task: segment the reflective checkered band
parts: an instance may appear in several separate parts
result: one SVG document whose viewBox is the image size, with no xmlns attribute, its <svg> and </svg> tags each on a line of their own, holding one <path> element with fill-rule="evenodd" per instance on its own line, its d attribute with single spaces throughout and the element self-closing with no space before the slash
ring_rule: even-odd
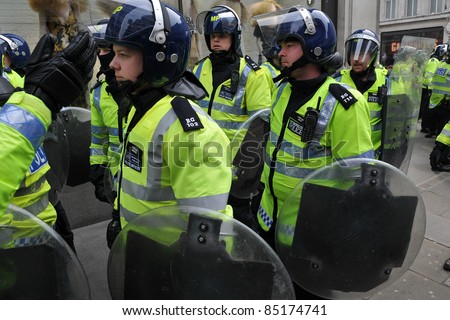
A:
<svg viewBox="0 0 450 320">
<path fill-rule="evenodd" d="M 266 226 L 270 228 L 272 226 L 273 222 L 273 220 L 272 219 L 264 209 L 262 206 L 259 206 L 258 210 L 258 214 L 261 218 Z"/>
</svg>

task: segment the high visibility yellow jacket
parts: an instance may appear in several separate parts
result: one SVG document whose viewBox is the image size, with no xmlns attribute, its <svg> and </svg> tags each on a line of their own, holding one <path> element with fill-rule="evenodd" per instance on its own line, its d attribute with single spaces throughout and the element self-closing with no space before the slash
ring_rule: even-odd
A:
<svg viewBox="0 0 450 320">
<path fill-rule="evenodd" d="M 435 73 L 440 61 L 436 58 L 432 56 L 425 64 L 423 74 L 423 88 L 432 89 L 432 81 Z"/>
<path fill-rule="evenodd" d="M 286 110 L 291 93 L 291 85 L 287 82 L 282 83 L 275 94 L 274 102 L 271 108 L 270 125 L 270 137 L 267 143 L 264 169 L 261 180 L 265 185 L 258 213 L 258 219 L 261 226 L 264 230 L 269 230 L 285 200 L 297 184 L 310 173 L 335 161 L 353 158 L 374 158 L 374 152 L 371 137 L 369 108 L 365 98 L 355 89 L 347 86 L 345 90 L 341 90 L 341 97 L 347 98 L 347 101 L 353 101 L 352 105 L 344 107 L 344 103 L 332 94 L 329 90 L 330 85 L 340 86 L 335 88 L 343 88 L 333 78 L 329 77 L 315 93 L 312 98 L 293 112 L 283 128 L 283 116 Z M 320 98 L 319 116 L 312 140 L 308 142 L 302 142 L 301 137 L 306 109 L 310 106 L 317 106 Z"/>
<path fill-rule="evenodd" d="M 277 86 L 279 82 L 276 83 L 272 80 L 280 74 L 280 70 L 276 69 L 272 64 L 266 61 L 260 65 L 261 69 L 262 69 L 267 72 L 266 73 L 268 77 L 268 80 L 270 87 L 271 94 L 276 91 Z"/>
<path fill-rule="evenodd" d="M 116 199 L 120 214 L 122 227 L 138 215 L 158 207 L 174 205 L 187 205 L 201 207 L 232 215 L 232 208 L 226 205 L 231 184 L 231 170 L 229 152 L 229 140 L 216 123 L 200 108 L 192 102 L 180 97 L 165 96 L 153 105 L 140 119 L 134 126 L 131 126 L 137 110 L 133 107 L 130 113 L 127 129 L 124 140 L 118 186 L 119 193 Z M 180 116 L 175 110 L 181 110 L 175 107 L 181 100 L 183 104 L 181 109 L 185 116 Z"/>
<path fill-rule="evenodd" d="M 375 156 L 378 157 L 381 145 L 382 133 L 382 107 L 383 101 L 381 101 L 382 98 L 379 94 L 379 88 L 386 84 L 386 80 L 388 72 L 388 70 L 384 68 L 375 68 L 376 80 L 372 86 L 365 92 L 361 92 L 365 98 L 368 103 L 370 112 L 371 136 L 375 152 Z M 350 69 L 340 70 L 340 76 L 335 77 L 336 81 L 347 84 L 355 88 L 356 88 L 354 81 L 351 76 Z"/>
<path fill-rule="evenodd" d="M 30 170 L 30 166 L 36 157 L 36 154 L 44 139 L 46 131 L 51 122 L 51 114 L 49 110 L 40 99 L 39 99 L 22 91 L 14 93 L 7 102 L 0 110 L 0 145 L 2 152 L 1 156 L 0 177 L 0 225 L 20 225 L 20 229 L 21 236 L 32 236 L 33 231 L 26 228 L 26 221 L 14 221 L 12 214 L 5 214 L 5 210 L 15 194 L 24 182 L 24 177 Z M 53 220 L 47 220 L 48 224 Z M 31 234 L 27 234 L 27 230 L 31 232 Z"/>
<path fill-rule="evenodd" d="M 9 68 L 5 68 L 7 67 L 3 68 L 2 76 L 10 82 L 15 88 L 18 87 L 23 88 L 24 84 L 24 78 L 20 76 L 17 72 Z"/>
<path fill-rule="evenodd" d="M 450 123 L 447 123 L 444 127 L 440 134 L 437 136 L 436 141 L 438 141 L 450 147 Z"/>
<path fill-rule="evenodd" d="M 48 194 L 51 188 L 45 176 L 50 167 L 42 145 L 36 149 L 35 156 L 25 175 L 25 177 L 16 191 L 10 203 L 22 208 L 36 216 L 42 220 L 50 226 L 52 226 L 56 220 L 56 212 L 53 206 L 49 201 Z M 23 87 L 23 78 L 13 71 L 11 74 L 18 76 L 9 78 L 12 82 L 10 83 L 15 87 Z M 11 105 L 7 104 L 3 107 L 11 108 Z M 17 161 L 21 161 L 21 159 L 17 159 Z"/>
<path fill-rule="evenodd" d="M 441 101 L 450 99 L 450 78 L 449 80 L 450 72 L 450 64 L 444 61 L 441 61 L 438 66 L 435 72 L 431 83 L 432 89 L 432 93 L 430 99 L 429 108 L 432 109 L 441 103 Z"/>
<path fill-rule="evenodd" d="M 118 129 L 118 106 L 111 94 L 106 91 L 108 84 L 103 80 L 100 84 L 95 86 L 91 92 L 90 96 L 91 110 L 91 134 L 90 157 L 90 164 L 93 165 L 98 164 L 107 166 L 111 169 L 111 173 L 115 175 L 119 168 L 120 154 L 120 145 Z"/>
<path fill-rule="evenodd" d="M 210 58 L 205 58 L 195 65 L 193 71 L 196 76 L 207 90 L 209 96 L 197 102 L 218 124 L 223 130 L 231 141 L 235 140 L 238 144 L 242 141 L 244 134 L 235 138 L 235 135 L 244 122 L 253 114 L 258 111 L 269 107 L 271 103 L 271 94 L 270 85 L 267 79 L 266 71 L 259 69 L 254 69 L 248 64 L 244 58 L 240 58 L 238 87 L 235 93 L 230 92 L 231 83 L 231 79 L 226 80 L 215 89 L 213 87 L 213 83 L 212 64 Z"/>
</svg>

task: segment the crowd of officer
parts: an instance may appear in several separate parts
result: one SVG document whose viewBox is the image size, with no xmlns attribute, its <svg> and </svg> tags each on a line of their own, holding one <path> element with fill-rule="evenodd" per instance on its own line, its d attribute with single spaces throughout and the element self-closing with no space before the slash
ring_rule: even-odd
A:
<svg viewBox="0 0 450 320">
<path fill-rule="evenodd" d="M 209 55 L 194 65 L 192 73 L 188 67 L 191 30 L 179 12 L 161 2 L 141 0 L 133 4 L 124 4 L 106 20 L 92 27 L 92 35 L 81 30 L 66 48 L 54 55 L 54 40 L 49 33 L 42 37 L 31 54 L 23 38 L 8 34 L 0 35 L 2 46 L 2 76 L 16 89 L 2 92 L 7 99 L 0 111 L 0 145 L 2 149 L 0 172 L 0 223 L 5 224 L 7 204 L 14 204 L 29 211 L 52 227 L 58 220 L 55 209 L 59 205 L 46 199 L 50 187 L 44 176 L 50 168 L 42 147 L 46 131 L 63 106 L 68 105 L 83 92 L 92 75 L 96 59 L 100 60 L 100 69 L 90 95 L 91 113 L 90 176 L 97 198 L 112 204 L 112 220 L 107 229 L 108 247 L 112 246 L 121 229 L 134 218 L 152 209 L 174 205 L 189 205 L 218 211 L 245 222 L 276 250 L 274 234 L 277 216 L 290 192 L 310 173 L 335 161 L 356 158 L 378 159 L 381 151 L 382 101 L 380 93 L 390 73 L 377 62 L 381 43 L 373 31 L 365 29 L 356 30 L 345 41 L 345 61 L 349 69 L 342 68 L 342 58 L 336 50 L 336 31 L 332 22 L 323 11 L 295 6 L 284 12 L 281 20 L 256 15 L 253 25 L 261 59 L 256 63 L 241 51 L 242 24 L 236 12 L 228 6 L 218 5 L 199 14 L 196 28 L 204 34 Z M 450 131 L 447 88 L 445 80 L 450 66 L 446 46 L 438 46 L 431 56 L 434 60 L 425 68 L 422 122 L 423 131 L 437 135 L 436 146 L 430 157 L 433 170 L 450 171 Z M 240 198 L 230 192 L 239 179 L 229 165 L 236 152 L 229 148 L 230 141 L 243 145 L 244 133 L 238 128 L 256 113 L 265 109 L 271 110 L 256 196 Z M 202 154 L 212 140 L 222 152 Z M 275 6 L 266 12 L 279 13 L 282 8 L 273 0 L 263 0 L 266 4 Z M 29 234 L 29 243 L 39 242 L 38 235 Z M 187 159 L 202 159 L 192 166 Z M 188 162 L 185 166 L 176 161 L 181 157 Z M 23 239 L 16 239 L 16 245 L 24 245 Z M 450 268 L 448 260 L 443 268 Z"/>
</svg>

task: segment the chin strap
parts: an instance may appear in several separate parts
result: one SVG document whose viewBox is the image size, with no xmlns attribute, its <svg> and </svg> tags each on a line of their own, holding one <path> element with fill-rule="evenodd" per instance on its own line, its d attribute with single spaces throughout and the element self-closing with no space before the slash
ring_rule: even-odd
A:
<svg viewBox="0 0 450 320">
<path fill-rule="evenodd" d="M 284 78 L 289 77 L 289 76 L 293 71 L 306 65 L 310 63 L 310 62 L 306 57 L 304 54 L 302 57 L 297 60 L 289 67 L 285 67 L 280 69 L 280 73 L 277 77 L 273 78 L 273 80 L 275 83 Z"/>
</svg>

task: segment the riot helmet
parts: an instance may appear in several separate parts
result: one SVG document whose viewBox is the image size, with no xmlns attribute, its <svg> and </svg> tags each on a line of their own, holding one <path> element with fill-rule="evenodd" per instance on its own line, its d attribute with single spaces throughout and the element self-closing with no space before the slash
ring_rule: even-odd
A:
<svg viewBox="0 0 450 320">
<path fill-rule="evenodd" d="M 0 43 L 1 53 L 7 53 L 11 60 L 13 69 L 17 68 L 21 69 L 27 64 L 30 56 L 30 51 L 28 43 L 24 39 L 18 35 L 14 34 L 5 33 L 0 35 Z"/>
<path fill-rule="evenodd" d="M 92 36 L 95 41 L 96 46 L 100 48 L 106 48 L 110 47 L 111 43 L 105 40 L 105 36 L 107 25 L 109 21 L 109 19 L 101 19 L 96 25 L 90 26 L 89 25 L 89 29 L 92 34 Z"/>
<path fill-rule="evenodd" d="M 345 42 L 346 61 L 349 66 L 351 65 L 351 60 L 364 61 L 368 57 L 370 57 L 368 61 L 367 68 L 375 66 L 380 48 L 380 42 L 378 36 L 372 31 L 368 29 L 360 29 L 355 31 L 349 36 L 347 38 Z"/>
<path fill-rule="evenodd" d="M 232 48 L 234 52 L 241 54 L 241 22 L 236 12 L 230 7 L 223 5 L 217 5 L 210 9 L 211 10 L 201 12 L 197 17 L 196 22 L 196 26 L 200 33 L 204 33 L 205 39 L 208 49 L 212 52 L 210 41 L 210 36 L 215 33 L 228 34 L 232 35 Z"/>
<path fill-rule="evenodd" d="M 143 80 L 153 87 L 161 87 L 173 82 L 180 78 L 186 70 L 188 62 L 191 43 L 191 36 L 189 27 L 185 19 L 178 11 L 166 4 L 161 3 L 157 0 L 133 0 L 121 5 L 115 9 L 111 17 L 106 30 L 105 40 L 115 44 L 141 49 L 143 50 L 144 69 Z"/>
<path fill-rule="evenodd" d="M 258 16 L 253 17 L 256 21 L 261 30 L 262 37 L 264 42 L 271 46 L 279 45 L 286 40 L 294 40 L 299 41 L 303 50 L 303 56 L 295 62 L 288 68 L 282 69 L 282 73 L 285 77 L 291 72 L 310 63 L 319 65 L 328 72 L 332 73 L 340 67 L 342 60 L 341 55 L 336 52 L 336 30 L 331 20 L 326 14 L 319 10 L 313 9 L 307 9 L 300 6 L 295 6 L 290 8 Z"/>
<path fill-rule="evenodd" d="M 447 45 L 445 44 L 440 44 L 436 46 L 430 57 L 431 58 L 438 58 L 436 59 L 441 60 L 443 59 L 445 54 L 447 51 Z"/>
<path fill-rule="evenodd" d="M 108 83 L 112 79 L 114 75 L 114 71 L 110 69 L 109 65 L 113 59 L 115 54 L 112 48 L 112 43 L 105 40 L 105 36 L 107 25 L 110 19 L 102 19 L 95 25 L 89 27 L 89 29 L 95 42 L 97 49 L 97 57 L 99 58 L 100 66 L 100 70 L 97 74 L 97 78 L 102 74 L 106 74 Z M 108 50 L 103 52 L 103 54 L 101 54 L 101 49 Z"/>
</svg>

